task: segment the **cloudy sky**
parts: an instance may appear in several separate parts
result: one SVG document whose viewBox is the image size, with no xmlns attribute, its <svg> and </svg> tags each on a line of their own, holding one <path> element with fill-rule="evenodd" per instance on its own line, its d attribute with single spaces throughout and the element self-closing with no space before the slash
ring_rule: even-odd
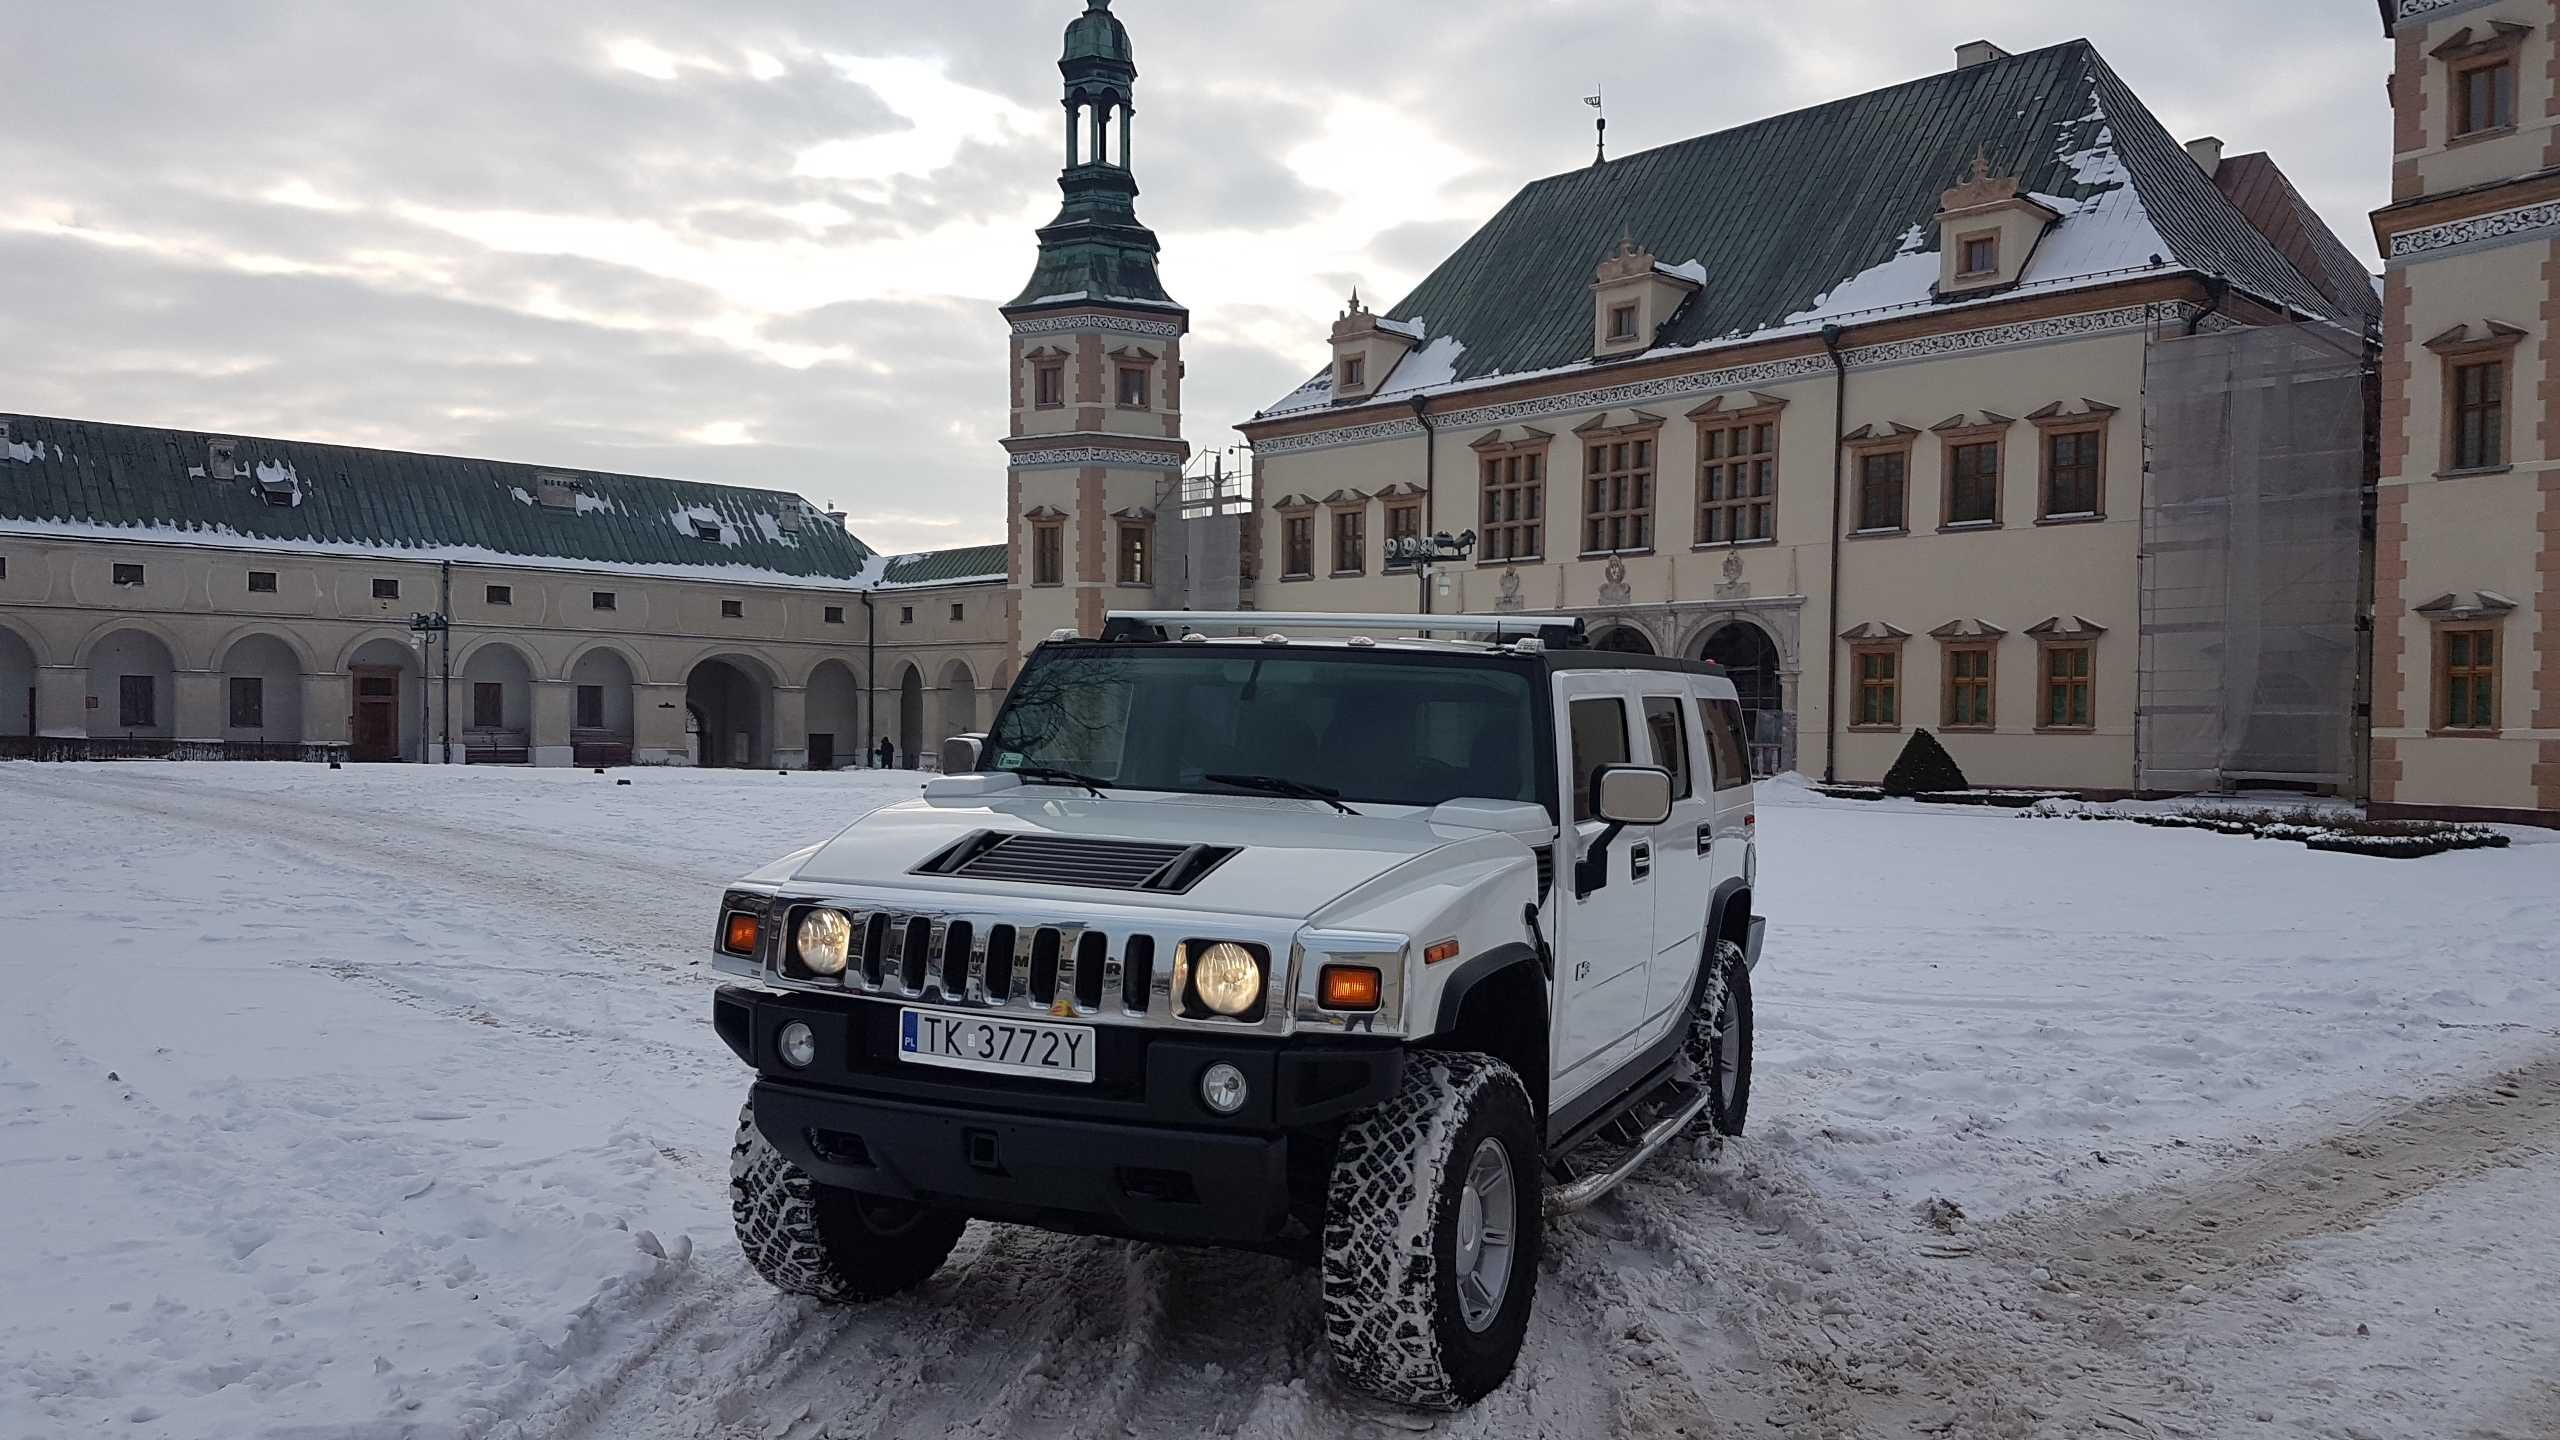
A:
<svg viewBox="0 0 2560 1440">
<path fill-rule="evenodd" d="M 845 506 L 873 544 L 898 551 L 1001 539 L 1004 328 L 994 311 L 1030 274 L 1034 228 L 1057 207 L 1059 35 L 1082 0 L 503 0 L 0 0 L 0 410 L 278 435 L 772 486 Z M 1118 0 L 1142 68 L 1134 158 L 1171 291 L 1191 307 L 1189 438 L 1204 451 L 1237 443 L 1231 426 L 1323 365 L 1325 327 L 1351 285 L 1392 300 L 1528 180 L 1588 161 L 1591 115 L 1579 98 L 1605 83 L 1615 151 L 1639 149 L 1931 72 L 1977 35 L 2016 51 L 2087 35 L 2178 136 L 2217 132 L 2236 152 L 2268 148 L 2361 255 L 2388 180 L 2387 50 L 2371 0 L 1791 0 Z"/>
</svg>

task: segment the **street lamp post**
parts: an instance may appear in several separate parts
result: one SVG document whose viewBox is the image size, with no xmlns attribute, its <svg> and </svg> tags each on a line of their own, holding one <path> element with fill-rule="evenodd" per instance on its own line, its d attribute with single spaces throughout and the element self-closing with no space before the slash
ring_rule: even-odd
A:
<svg viewBox="0 0 2560 1440">
<path fill-rule="evenodd" d="M 443 612 L 422 612 L 412 616 L 409 625 L 419 652 L 419 687 L 420 708 L 419 735 L 422 757 L 432 735 L 432 717 L 430 709 L 428 678 L 433 672 L 428 658 L 431 644 L 440 639 L 449 649 L 450 619 Z M 448 713 L 446 739 L 437 763 L 450 763 L 450 718 Z"/>
</svg>

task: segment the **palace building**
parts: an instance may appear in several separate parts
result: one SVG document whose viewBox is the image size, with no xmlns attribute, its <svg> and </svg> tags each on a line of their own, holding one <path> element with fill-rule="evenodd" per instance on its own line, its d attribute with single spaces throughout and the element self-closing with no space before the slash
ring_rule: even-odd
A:
<svg viewBox="0 0 2560 1440">
<path fill-rule="evenodd" d="M 1356 298 L 1330 330 L 1331 365 L 1244 426 L 1255 455 L 1244 590 L 1260 608 L 1553 613 L 1584 617 L 1604 646 L 1720 661 L 1746 695 L 1759 766 L 1876 781 L 1918 728 L 1937 732 L 1977 784 L 2118 793 L 2266 785 L 2353 795 L 2362 785 L 2360 604 L 2368 336 L 2378 321 L 2372 281 L 2265 155 L 2226 156 L 2218 139 L 2179 144 L 2086 41 L 2015 55 L 1977 41 L 1945 73 L 1533 181 L 1400 303 L 1374 312 Z M 1387 557 L 1398 537 L 1473 531 L 1473 554 L 1423 580 Z"/>
<path fill-rule="evenodd" d="M 2560 42 L 2560 0 L 2381 0 L 2383 28 L 2394 44 L 2392 198 L 2372 219 L 2386 263 L 2374 597 L 2373 800 L 2387 814 L 2560 822 Z"/>
</svg>

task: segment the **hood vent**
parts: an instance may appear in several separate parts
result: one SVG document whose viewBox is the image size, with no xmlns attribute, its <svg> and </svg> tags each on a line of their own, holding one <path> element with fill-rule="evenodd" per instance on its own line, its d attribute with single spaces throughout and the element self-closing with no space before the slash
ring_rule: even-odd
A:
<svg viewBox="0 0 2560 1440">
<path fill-rule="evenodd" d="M 979 832 L 940 852 L 913 873 L 995 881 L 1170 894 L 1187 892 L 1238 851 L 1231 847 L 1174 844 L 1027 833 Z"/>
</svg>

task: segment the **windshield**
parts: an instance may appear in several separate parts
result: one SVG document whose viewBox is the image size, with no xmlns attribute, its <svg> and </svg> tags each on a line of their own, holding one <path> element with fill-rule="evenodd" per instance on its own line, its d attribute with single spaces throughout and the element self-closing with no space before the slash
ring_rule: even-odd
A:
<svg viewBox="0 0 2560 1440">
<path fill-rule="evenodd" d="M 1540 803 L 1538 670 L 1528 665 L 1386 652 L 1289 652 L 1272 649 L 1052 649 L 1036 654 L 1012 689 L 986 744 L 989 768 L 999 771 L 1052 770 L 1123 788 L 1198 793 L 1252 793 L 1208 777 L 1270 777 L 1335 791 L 1345 800 L 1426 807 L 1462 797 Z"/>
</svg>

